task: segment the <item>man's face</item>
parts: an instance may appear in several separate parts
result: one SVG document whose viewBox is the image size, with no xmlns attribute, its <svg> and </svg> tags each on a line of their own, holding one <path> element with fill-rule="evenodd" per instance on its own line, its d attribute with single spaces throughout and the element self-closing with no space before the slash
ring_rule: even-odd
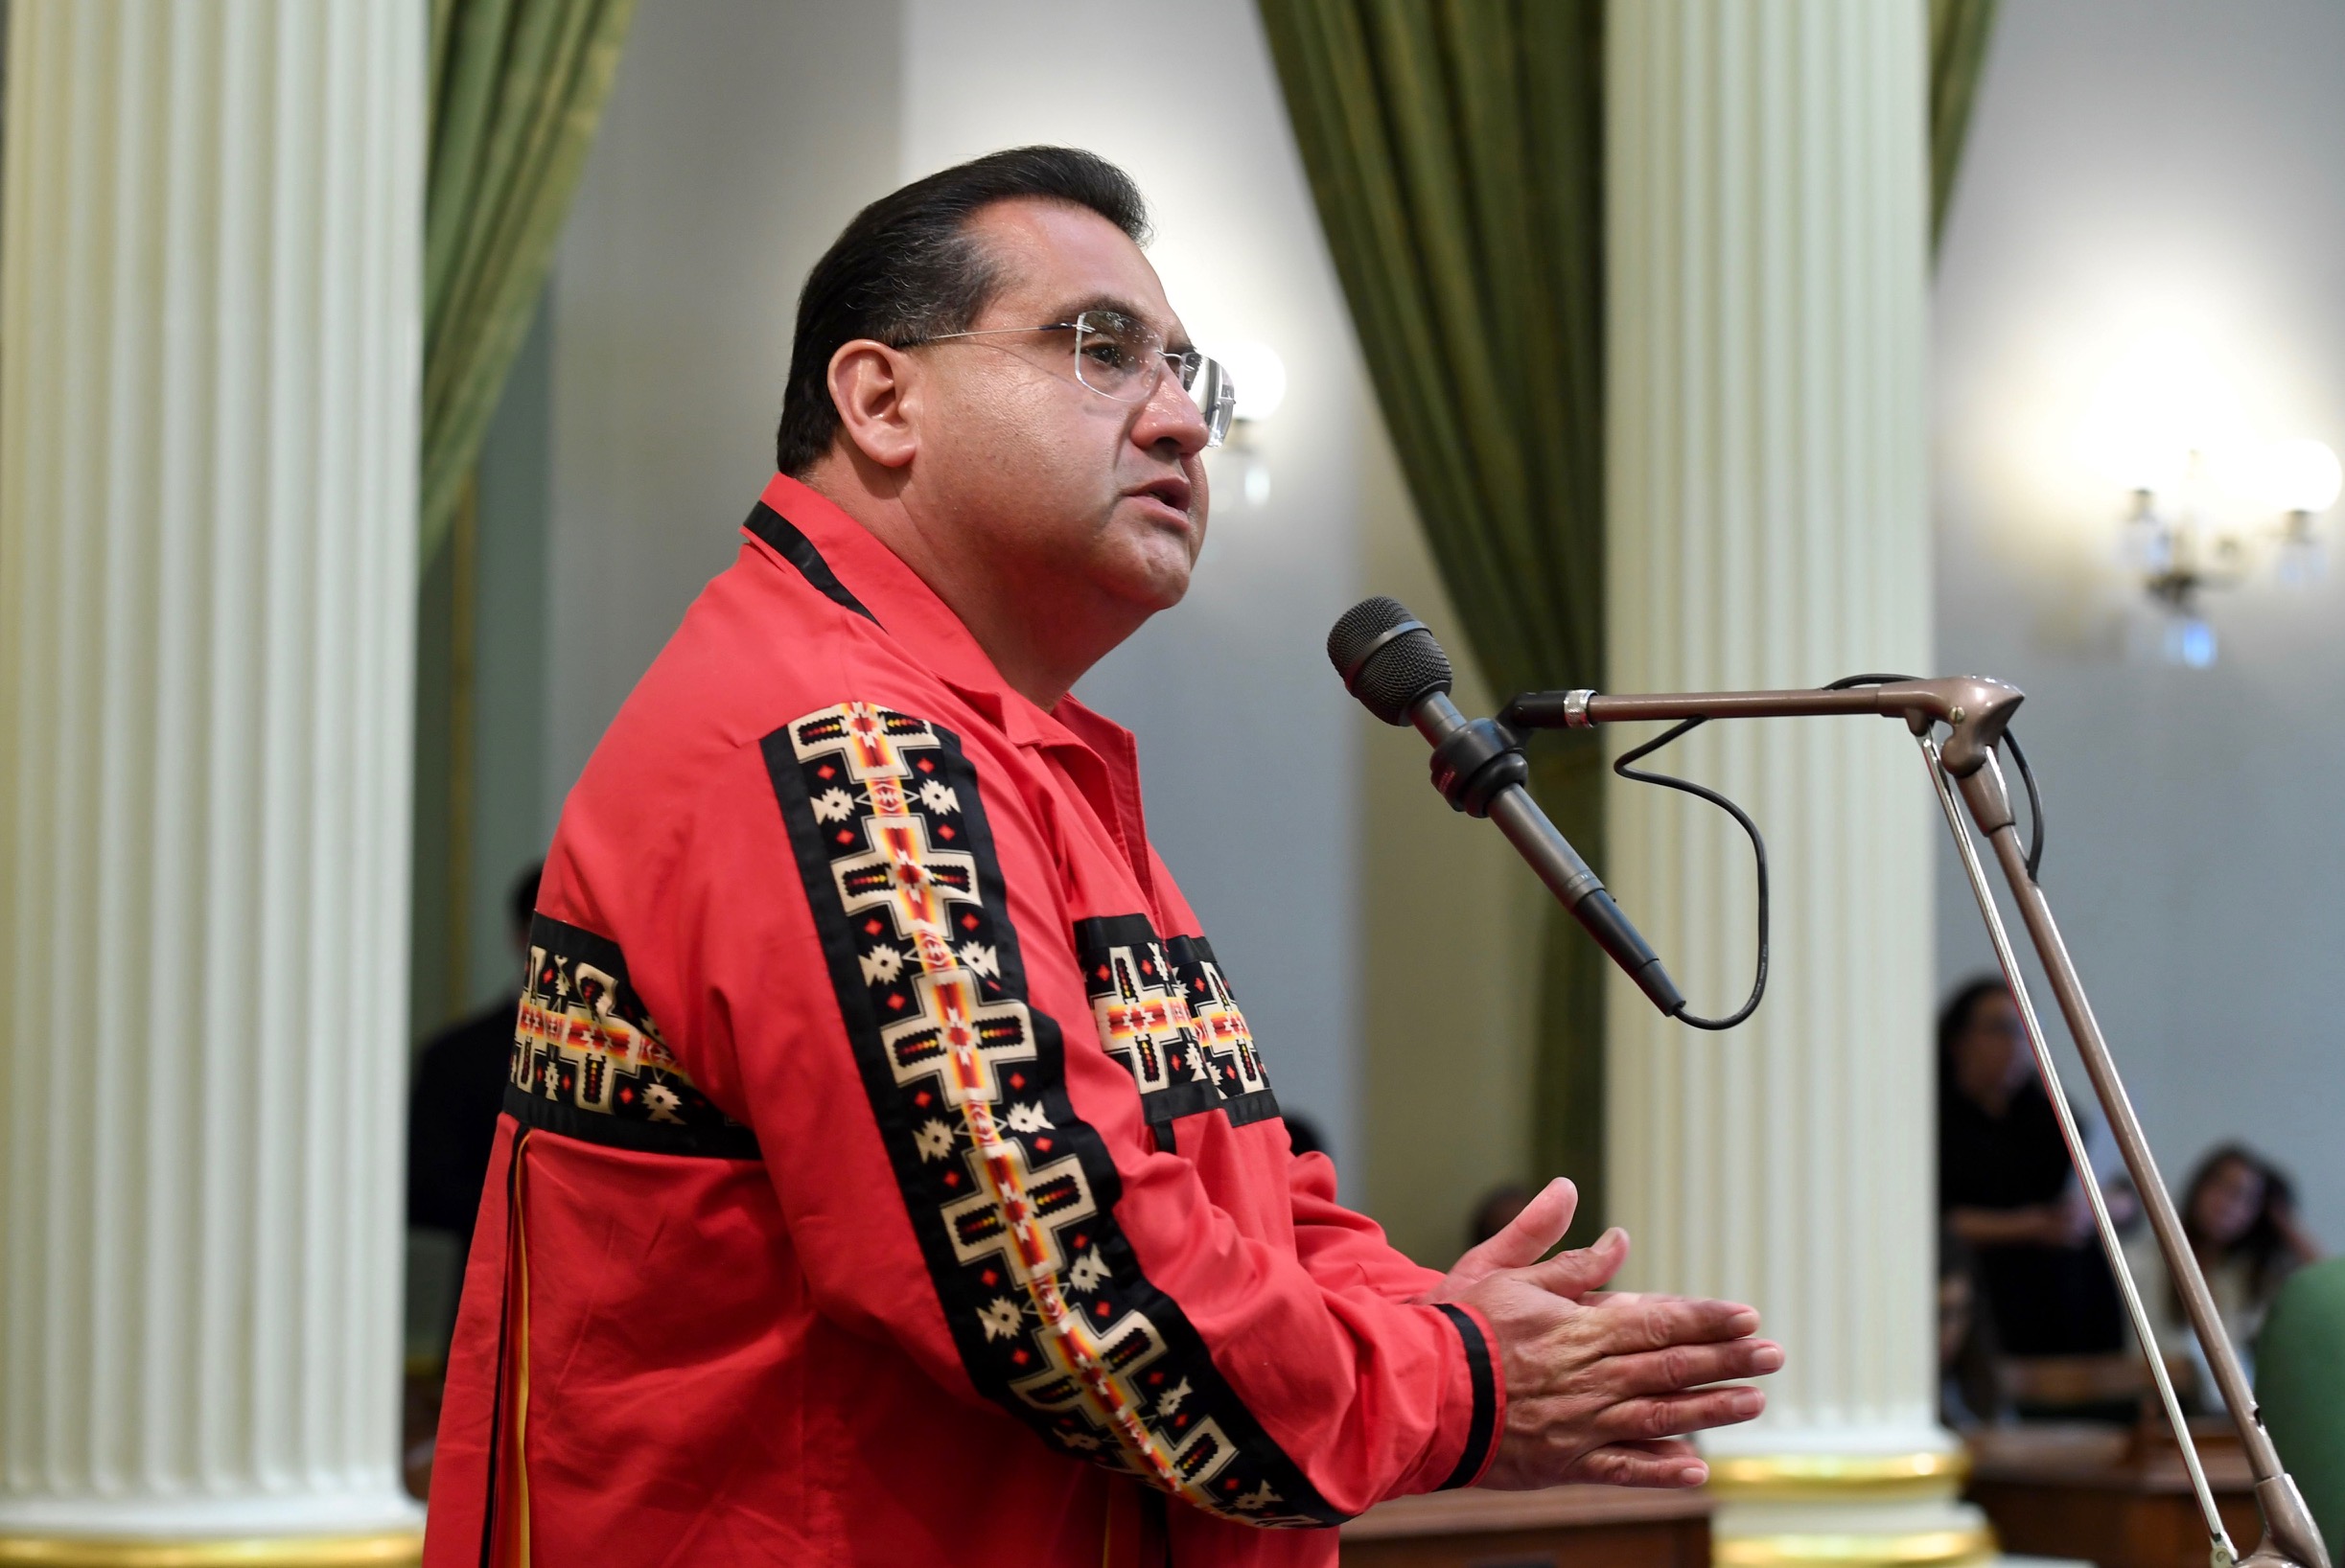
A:
<svg viewBox="0 0 2345 1568">
<path fill-rule="evenodd" d="M 1203 541 L 1207 519 L 1206 427 L 1195 404 L 1169 372 L 1141 403 L 1120 403 L 1077 380 L 1073 333 L 1013 333 L 940 342 L 914 350 L 923 386 L 917 458 L 905 501 L 921 509 L 933 538 L 940 530 L 991 555 L 995 566 L 1012 568 L 1065 613 L 1142 617 L 1180 601 Z M 1175 354 L 1191 346 L 1151 265 L 1127 236 L 1097 213 L 1062 203 L 1018 198 L 984 209 L 970 222 L 971 235 L 992 259 L 1001 284 L 971 330 L 1020 329 L 1069 321 L 1087 310 L 1118 311 L 1152 329 Z"/>
</svg>

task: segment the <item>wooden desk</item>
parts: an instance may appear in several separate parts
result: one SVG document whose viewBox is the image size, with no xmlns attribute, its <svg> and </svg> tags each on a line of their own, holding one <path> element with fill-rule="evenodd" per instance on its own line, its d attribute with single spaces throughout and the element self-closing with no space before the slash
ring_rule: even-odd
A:
<svg viewBox="0 0 2345 1568">
<path fill-rule="evenodd" d="M 1975 1464 L 1968 1495 L 1986 1511 L 2006 1551 L 2089 1559 L 2104 1568 L 2206 1568 L 2208 1536 L 2178 1449 L 2162 1425 L 2126 1429 L 2103 1425 L 2048 1423 L 1981 1431 L 1966 1438 Z M 2228 1421 L 2193 1422 L 2199 1453 L 2226 1525 L 2241 1552 L 2252 1550 L 2262 1532 L 2245 1457 Z"/>
<path fill-rule="evenodd" d="M 1380 1506 L 1341 1528 L 1341 1560 L 1345 1568 L 1709 1568 L 1711 1552 L 1709 1518 L 1714 1502 L 1705 1490 L 1672 1491 L 1572 1485 L 1535 1492 L 1504 1492 L 1469 1489 L 1400 1499 Z"/>
</svg>

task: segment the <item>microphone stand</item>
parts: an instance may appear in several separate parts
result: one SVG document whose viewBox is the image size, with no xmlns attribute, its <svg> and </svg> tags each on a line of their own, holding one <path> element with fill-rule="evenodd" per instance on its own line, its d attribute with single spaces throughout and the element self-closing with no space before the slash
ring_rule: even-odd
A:
<svg viewBox="0 0 2345 1568">
<path fill-rule="evenodd" d="M 1869 714 L 1904 720 L 1917 744 L 2015 1003 L 2098 1230 L 2205 1516 L 2216 1568 L 2331 1568 L 2325 1546 L 2262 1420 L 2251 1391 L 2041 888 L 2031 875 L 1995 750 L 2024 694 L 2008 684 L 1972 676 L 1846 688 L 1613 696 L 1587 690 L 1521 694 L 1498 719 L 1508 729 L 1582 728 L 1620 722 Z M 2265 1530 L 2255 1553 L 2241 1560 L 2223 1524 L 2096 1179 L 1980 857 L 1955 801 L 1958 793 L 1994 854 L 2148 1213 L 2168 1271 L 2242 1441 Z"/>
</svg>

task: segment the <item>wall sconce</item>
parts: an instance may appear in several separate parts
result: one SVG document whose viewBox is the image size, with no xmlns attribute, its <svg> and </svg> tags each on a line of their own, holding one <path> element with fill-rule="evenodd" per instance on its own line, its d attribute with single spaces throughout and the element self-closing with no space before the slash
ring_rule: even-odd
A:
<svg viewBox="0 0 2345 1568">
<path fill-rule="evenodd" d="M 2336 501 L 2345 477 L 2335 454 L 2321 442 L 2300 438 L 2265 446 L 2246 462 L 2211 463 L 2206 453 L 2193 448 L 2161 489 L 2136 485 L 2124 526 L 2122 555 L 2167 614 L 2159 648 L 2166 661 L 2201 668 L 2214 664 L 2219 648 L 2216 634 L 2201 612 L 2201 595 L 2207 589 L 2238 587 L 2255 580 L 2254 547 L 2259 533 L 2275 543 L 2270 575 L 2283 588 L 2307 588 L 2326 574 L 2326 549 L 2314 523 Z M 2228 510 L 2230 516 L 2278 513 L 2277 524 L 2244 525 L 2217 517 L 2214 499 L 2225 490 L 2256 499 Z"/>
<path fill-rule="evenodd" d="M 1287 370 L 1280 356 L 1266 343 L 1249 340 L 1230 344 L 1216 354 L 1228 368 L 1237 395 L 1232 428 L 1224 450 L 1230 453 L 1242 493 L 1248 506 L 1259 509 L 1269 501 L 1271 474 L 1265 456 L 1257 444 L 1259 426 L 1282 405 L 1288 387 Z"/>
<path fill-rule="evenodd" d="M 2284 533 L 2276 563 L 2276 576 L 2284 586 L 2304 587 L 2321 579 L 2326 573 L 2326 549 L 2314 527 L 2314 519 L 2333 505 L 2345 484 L 2345 473 L 2336 455 L 2324 444 L 2307 438 L 2277 443 L 2268 455 L 2270 497 L 2285 514 Z"/>
<path fill-rule="evenodd" d="M 2137 338 L 2104 375 L 2084 414 L 2082 453 L 2132 498 L 2121 530 L 2121 557 L 2155 607 L 2154 656 L 2171 663 L 2202 668 L 2216 662 L 2218 639 L 2202 612 L 2205 592 L 2267 579 L 2288 588 L 2308 587 L 2326 573 L 2326 552 L 2316 520 L 2337 501 L 2344 475 L 2331 448 L 2310 439 L 2266 440 L 2229 378 L 2225 363 L 2189 334 L 2163 327 Z"/>
</svg>

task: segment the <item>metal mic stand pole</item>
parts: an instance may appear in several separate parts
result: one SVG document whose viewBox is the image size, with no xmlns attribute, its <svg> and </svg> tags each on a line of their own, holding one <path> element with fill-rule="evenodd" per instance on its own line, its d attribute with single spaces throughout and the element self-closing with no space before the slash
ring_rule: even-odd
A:
<svg viewBox="0 0 2345 1568">
<path fill-rule="evenodd" d="M 2141 1197 L 2171 1277 L 2242 1441 L 2264 1526 L 2264 1538 L 2242 1568 L 2331 1568 L 2325 1546 L 2260 1418 L 2253 1395 L 2040 887 L 2030 874 L 1994 749 L 2023 695 L 2008 685 L 1974 677 L 1889 682 L 1848 689 L 1609 696 L 1588 691 L 1524 694 L 1509 703 L 1500 720 L 1511 728 L 1587 727 L 1612 722 L 1871 713 L 1903 719 L 1916 738 L 2030 1039 L 2101 1237 L 2205 1513 L 2217 1568 L 2241 1561 L 2225 1531 L 2055 1070 L 2030 996 L 1974 847 L 1953 803 L 1958 789 L 1997 858 Z M 1949 727 L 1942 748 L 1932 732 L 1940 722 Z"/>
<path fill-rule="evenodd" d="M 2151 1349 L 2158 1342 L 2117 1236 L 2099 1181 L 2086 1177 L 2092 1164 L 2022 972 L 1942 764 L 1939 747 L 1926 727 L 1916 736 L 1931 781 L 1986 927 L 2001 970 L 2013 998 L 2063 1140 L 2091 1208 L 2095 1226 L 2139 1344 L 2143 1347 L 2163 1409 L 2172 1429 L 2185 1432 L 2188 1426 L 2162 1355 Z M 2194 1443 L 2184 1441 L 2181 1450 L 2195 1497 L 2207 1526 L 2217 1565 L 2237 1557 Z"/>
<path fill-rule="evenodd" d="M 2328 1568 L 2328 1555 L 2294 1482 L 2285 1469 L 2264 1424 L 2242 1368 L 2200 1269 L 2046 899 L 2028 870 L 1999 764 L 1989 750 L 1975 769 L 1956 780 L 1974 819 L 1994 852 L 2140 1195 L 2174 1285 L 2242 1441 L 2256 1484 L 2255 1493 L 2265 1526 L 2264 1538 L 2246 1564 Z M 1981 881 L 1974 885 L 1991 931 L 2000 924 Z M 2144 1349 L 2162 1381 L 2165 1372 L 2154 1341 L 2145 1337 Z M 2205 1487 L 2186 1431 L 2178 1428 L 2198 1487 Z M 2229 1544 L 2215 1518 L 2219 1561 Z M 2121 1263 L 2119 1273 L 2130 1296 L 2134 1285 Z M 2078 1167 L 2086 1187 L 2094 1185 L 2088 1168 Z M 1952 774 L 1941 759 L 1937 769 Z M 2014 995 L 2023 994 L 2014 975 Z"/>
</svg>

